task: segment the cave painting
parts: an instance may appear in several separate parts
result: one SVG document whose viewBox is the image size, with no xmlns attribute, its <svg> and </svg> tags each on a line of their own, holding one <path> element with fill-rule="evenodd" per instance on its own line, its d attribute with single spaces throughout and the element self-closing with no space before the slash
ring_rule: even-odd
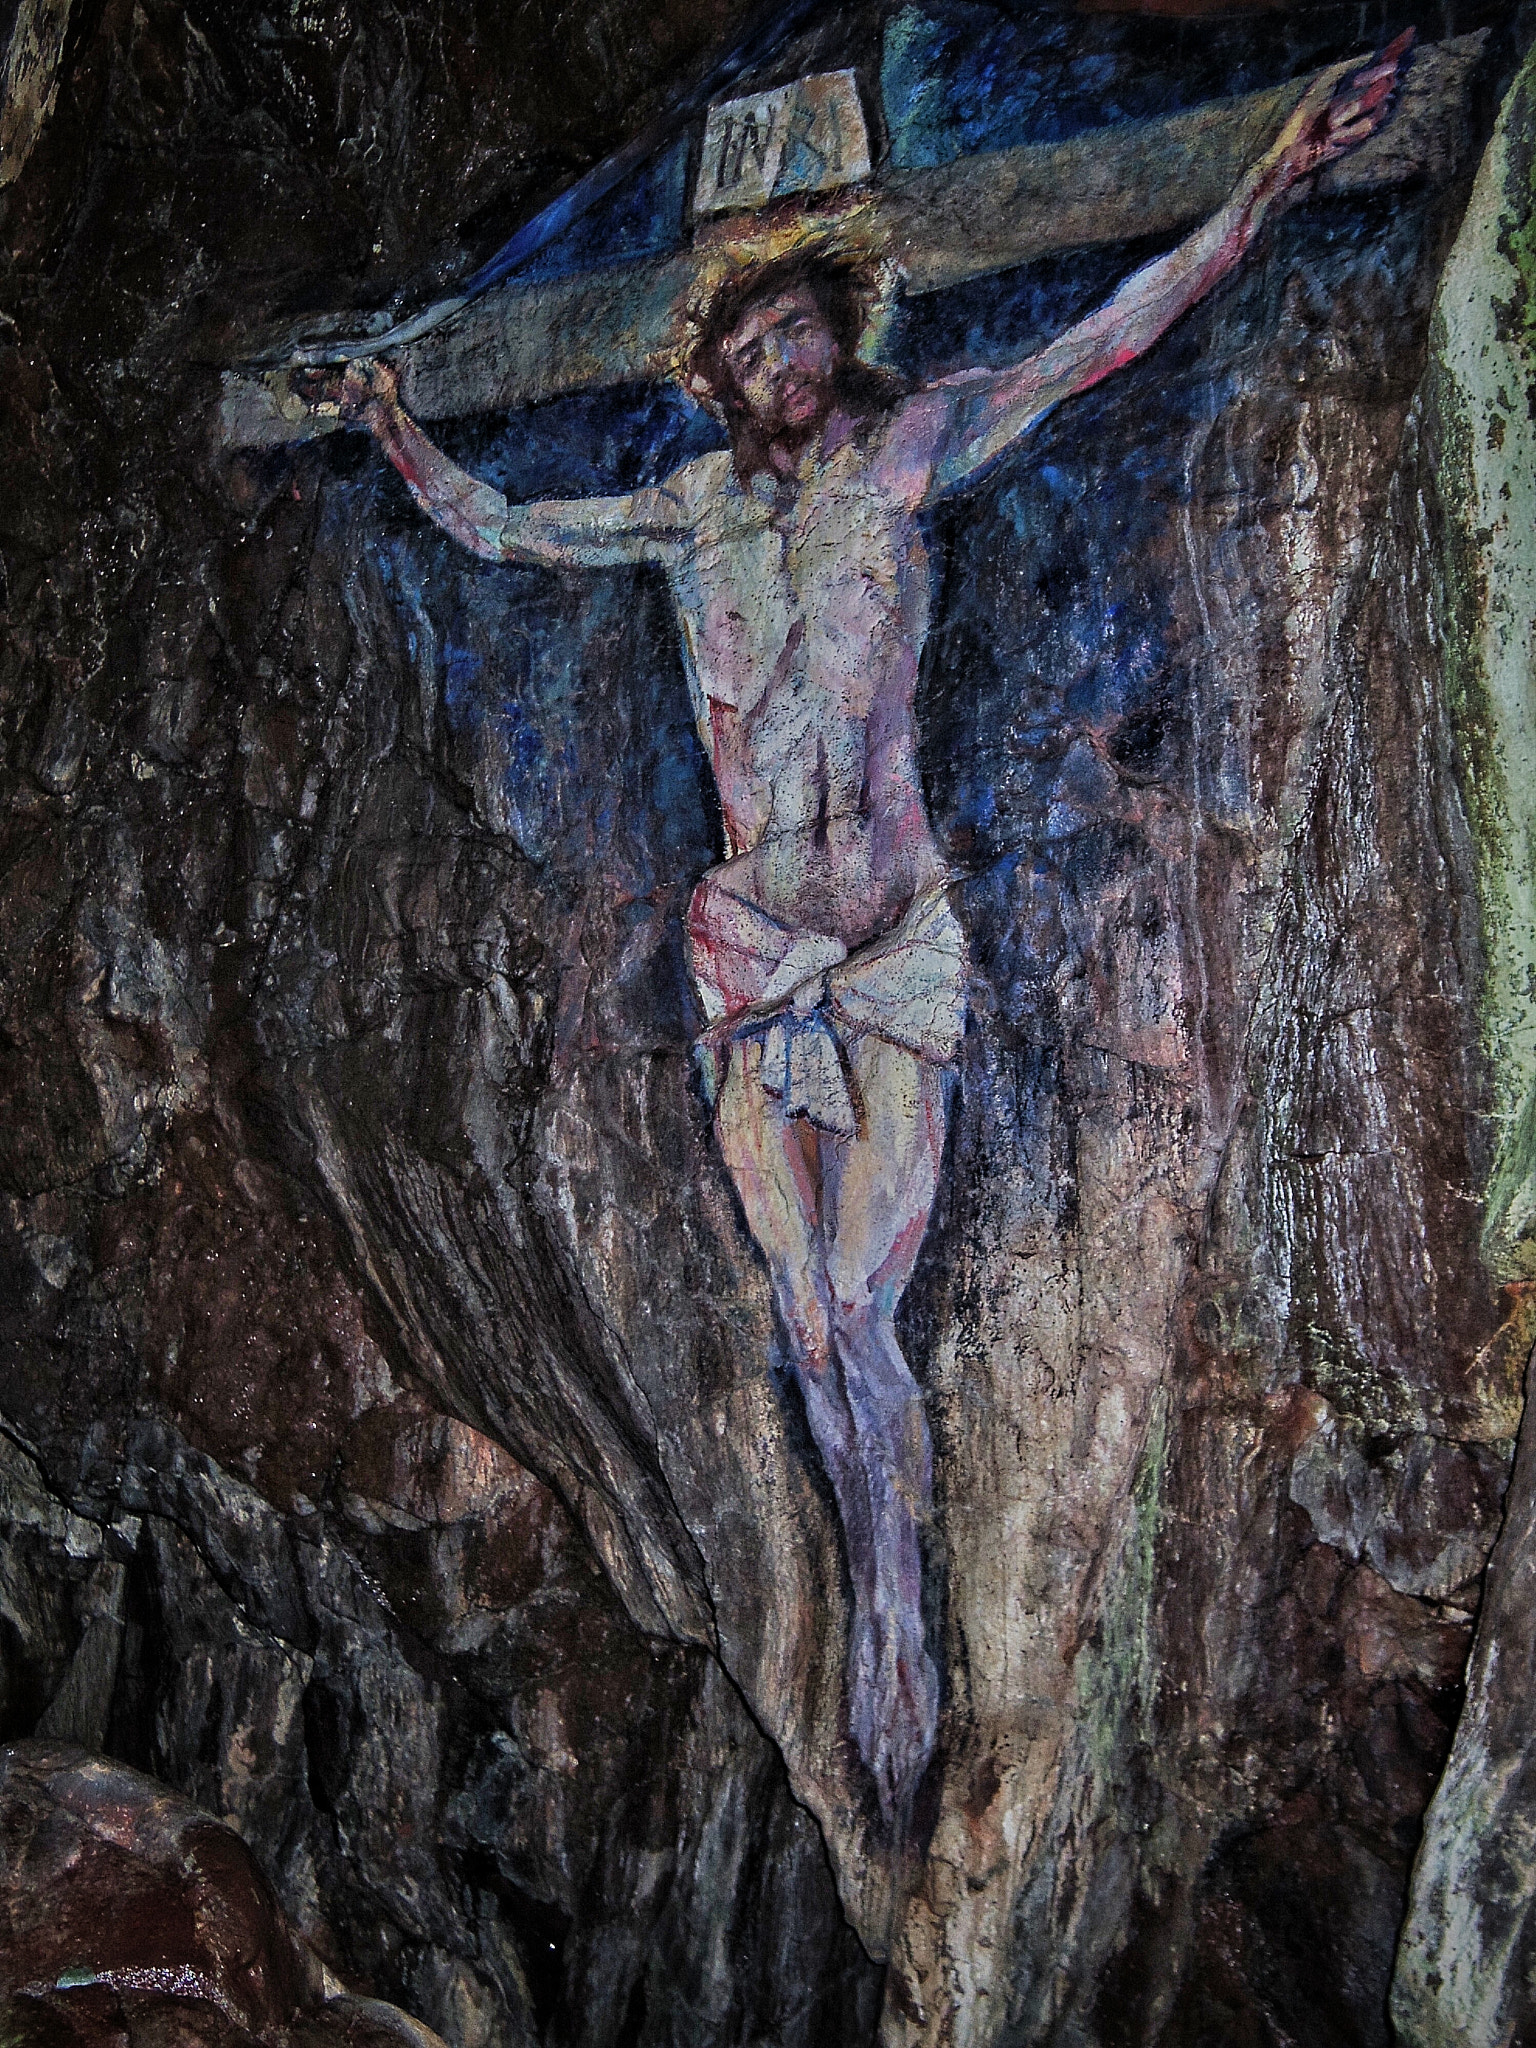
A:
<svg viewBox="0 0 1536 2048">
<path fill-rule="evenodd" d="M 924 1638 L 920 1534 L 931 1505 L 931 1451 L 920 1391 L 896 1338 L 895 1311 L 914 1268 L 938 1187 L 946 1126 L 945 1081 L 965 1023 L 966 945 L 949 896 L 959 876 L 932 831 L 918 774 L 914 698 L 931 601 L 922 509 L 976 482 L 1052 408 L 1138 357 L 1238 263 L 1269 216 L 1386 119 L 1405 53 L 1400 44 L 1346 78 L 1324 77 L 1213 217 L 1046 347 L 1011 366 L 910 385 L 863 362 L 858 347 L 879 290 L 878 250 L 858 237 L 855 212 L 781 219 L 756 251 L 741 246 L 689 312 L 679 374 L 727 425 L 730 447 L 687 462 L 659 485 L 624 496 L 514 505 L 447 459 L 403 408 L 395 372 L 381 359 L 354 360 L 327 401 L 371 431 L 429 517 L 482 558 L 573 568 L 659 563 L 672 594 L 699 729 L 723 807 L 727 855 L 698 882 L 688 915 L 689 964 L 705 1024 L 699 1043 L 721 1151 L 770 1274 L 810 1427 L 838 1503 L 855 1603 L 847 1684 L 851 1733 L 888 1815 L 903 1813 L 934 1749 L 940 1682 Z"/>
</svg>

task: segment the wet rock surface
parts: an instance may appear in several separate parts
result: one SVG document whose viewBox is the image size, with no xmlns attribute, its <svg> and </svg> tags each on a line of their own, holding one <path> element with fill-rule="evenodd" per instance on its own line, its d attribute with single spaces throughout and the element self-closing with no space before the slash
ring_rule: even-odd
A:
<svg viewBox="0 0 1536 2048">
<path fill-rule="evenodd" d="M 1533 1326 L 1478 1239 L 1496 1088 L 1477 1014 L 1486 938 L 1460 742 L 1440 686 L 1433 434 L 1422 391 L 1436 287 L 1524 17 L 1446 6 L 1425 34 L 1494 29 L 1451 175 L 1384 197 L 1304 206 L 1149 361 L 1073 407 L 934 535 L 946 576 L 922 703 L 929 806 L 960 863 L 976 973 L 944 1192 L 902 1326 L 927 1385 L 939 1501 L 929 1540 L 930 1641 L 948 1677 L 939 1752 L 908 1839 L 890 1840 L 846 1736 L 847 1586 L 829 1494 L 787 1387 L 764 1276 L 719 1163 L 691 1061 L 680 909 L 719 841 L 663 591 L 642 575 L 563 578 L 458 559 L 358 444 L 231 457 L 212 438 L 219 367 L 272 320 L 431 290 L 639 119 L 735 20 L 700 6 L 542 15 L 263 13 L 107 3 L 77 15 L 56 103 L 5 206 L 0 332 L 4 598 L 0 1052 L 0 1738 L 76 1744 L 143 1771 L 239 1831 L 252 1898 L 354 1997 L 290 2036 L 371 2044 L 382 1998 L 459 2044 L 692 2044 L 1386 2042 L 1386 1992 L 1423 1815 L 1451 1742 L 1484 1564 L 1498 1528 Z M 1320 62 L 1399 22 L 1353 8 L 1217 27 L 970 9 L 827 17 L 786 63 L 938 66 L 918 154 L 983 140 L 987 78 L 1024 75 L 1071 126 L 1142 109 L 1147 77 L 1193 100 Z M 701 429 L 669 396 L 625 391 L 455 428 L 457 453 L 516 495 L 621 487 L 682 458 Z M 83 1986 L 25 2004 L 69 1923 L 62 1876 L 12 1928 L 8 2022 L 53 2039 L 269 2038 L 281 1998 L 215 1977 L 229 2006 L 129 2008 Z M 914 303 L 897 342 L 911 368 L 1005 359 L 1112 288 L 1140 250 L 1094 252 Z"/>
<path fill-rule="evenodd" d="M 6 1999 L 7 2038 L 27 2048 L 54 2044 L 198 2044 L 299 2043 L 305 2048 L 433 2048 L 438 2038 L 397 2008 L 345 1992 L 293 1929 L 242 1836 L 141 1773 L 70 1748 L 24 1742 L 0 1752 L 0 1979 Z"/>
<path fill-rule="evenodd" d="M 155 1237 L 143 1248 L 148 1325 L 159 1330 L 155 1392 L 109 1445 L 89 1431 L 74 1486 L 88 1514 L 62 1508 L 41 1465 L 9 1437 L 4 1444 L 8 1733 L 39 1729 L 134 1762 L 238 1827 L 316 1953 L 359 1988 L 388 1992 L 451 2040 L 609 2039 L 650 2022 L 683 2038 L 739 2038 L 743 2027 L 773 2025 L 786 2040 L 868 2026 L 874 1973 L 842 1919 L 816 1826 L 789 1798 L 777 1757 L 703 1653 L 648 1643 L 630 1626 L 556 1499 L 494 1443 L 395 1383 L 318 1222 L 285 1233 L 274 1185 L 249 1170 L 226 1184 L 227 1143 L 184 1129 Z M 156 1325 L 157 1255 L 180 1254 L 191 1192 L 216 1241 L 198 1235 L 173 1323 Z M 722 1900 L 734 1892 L 737 1936 L 719 1927 Z M 192 1444 L 178 1422 L 224 1453 L 228 1467 Z M 261 1461 L 234 1450 L 254 1434 Z"/>
<path fill-rule="evenodd" d="M 1452 703 L 1472 773 L 1482 903 L 1490 957 L 1480 1017 L 1496 1085 L 1493 1132 L 1498 1151 L 1482 1236 L 1488 1257 L 1511 1282 L 1515 1328 L 1529 1337 L 1532 1200 L 1530 1014 L 1520 996 L 1532 931 L 1524 907 L 1532 880 L 1529 862 L 1510 837 L 1523 829 L 1522 790 L 1536 700 L 1530 688 L 1530 592 L 1536 565 L 1529 508 L 1536 485 L 1536 430 L 1526 405 L 1509 402 L 1527 376 L 1531 331 L 1530 228 L 1536 204 L 1532 175 L 1536 75 L 1528 58 L 1505 102 L 1443 283 L 1425 411 L 1435 438 L 1435 484 L 1444 574 L 1440 611 Z M 1522 2040 L 1536 2023 L 1531 1973 L 1529 1691 L 1533 1489 L 1531 1412 L 1528 1400 L 1497 1546 L 1490 1561 L 1455 1744 L 1425 1821 L 1393 1985 L 1392 2013 L 1399 2040 L 1418 2048 L 1464 2039 Z"/>
</svg>

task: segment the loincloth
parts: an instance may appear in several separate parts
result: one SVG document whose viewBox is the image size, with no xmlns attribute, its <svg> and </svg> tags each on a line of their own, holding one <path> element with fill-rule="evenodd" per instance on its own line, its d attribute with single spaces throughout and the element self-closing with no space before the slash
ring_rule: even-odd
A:
<svg viewBox="0 0 1536 2048">
<path fill-rule="evenodd" d="M 916 897 L 897 927 L 849 953 L 828 935 L 782 925 L 752 904 L 701 884 L 687 923 L 690 970 L 709 1024 L 697 1043 L 707 1093 L 713 1101 L 733 1045 L 753 1038 L 761 1041 L 761 1083 L 782 1104 L 784 1118 L 803 1116 L 818 1128 L 843 1137 L 856 1134 L 859 1122 L 848 1079 L 847 1044 L 870 1034 L 939 1066 L 954 1061 L 965 1023 L 966 941 L 943 884 Z"/>
</svg>

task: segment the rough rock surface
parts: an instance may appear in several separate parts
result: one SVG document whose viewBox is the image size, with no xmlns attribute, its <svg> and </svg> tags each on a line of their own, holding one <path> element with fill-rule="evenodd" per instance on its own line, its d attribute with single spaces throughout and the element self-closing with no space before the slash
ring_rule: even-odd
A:
<svg viewBox="0 0 1536 2048">
<path fill-rule="evenodd" d="M 1432 494 L 1448 690 L 1468 764 L 1472 816 L 1478 829 L 1480 895 L 1491 963 L 1480 1009 L 1494 1086 L 1495 1163 L 1483 1237 L 1490 1263 L 1514 1281 L 1513 1294 L 1529 1302 L 1536 1212 L 1530 985 L 1536 869 L 1531 852 L 1532 751 L 1536 738 L 1533 642 L 1536 601 L 1536 429 L 1527 401 L 1533 363 L 1532 223 L 1536 218 L 1536 69 L 1528 59 L 1505 104 L 1443 282 L 1425 405 L 1436 446 Z M 1426 1819 L 1392 1994 L 1397 2037 L 1411 2048 L 1446 2048 L 1453 2042 L 1519 2043 L 1536 2030 L 1536 1984 L 1532 1968 L 1532 1827 L 1536 1812 L 1530 1708 L 1533 1651 L 1531 1577 L 1536 1551 L 1536 1446 L 1529 1399 L 1501 1533 L 1491 1561 L 1455 1744 Z"/>
<path fill-rule="evenodd" d="M 930 1627 L 948 1677 L 940 1753 L 908 1841 L 886 1840 L 843 1720 L 846 1589 L 827 1489 L 782 1385 L 764 1274 L 733 1206 L 692 1071 L 678 912 L 717 844 L 663 591 L 641 575 L 565 580 L 458 560 L 359 445 L 232 459 L 213 447 L 218 367 L 272 319 L 454 276 L 700 58 L 731 12 L 689 5 L 562 15 L 105 4 L 79 13 L 51 118 L 2 201 L 0 431 L 5 447 L 0 1188 L 0 1735 L 77 1742 L 153 1773 L 239 1828 L 294 1925 L 333 1970 L 464 2045 L 975 2042 L 1384 2044 L 1387 1986 L 1422 1814 L 1450 1744 L 1481 1574 L 1498 1522 L 1532 1332 L 1524 1296 L 1501 1300 L 1478 1239 L 1496 1084 L 1477 1010 L 1486 945 L 1478 850 L 1442 674 L 1421 386 L 1436 287 L 1522 26 L 1505 8 L 1444 7 L 1429 31 L 1495 30 L 1449 180 L 1297 210 L 1152 359 L 1073 407 L 936 534 L 947 577 L 922 704 L 932 813 L 961 861 L 977 975 L 944 1199 L 905 1312 L 904 1342 L 925 1373 L 938 1462 Z M 1347 54 L 1363 31 L 1356 6 L 1205 28 L 943 6 L 826 16 L 792 61 L 936 68 L 915 150 L 974 126 L 991 77 L 1024 78 L 1028 118 L 1088 125 Z M 675 458 L 697 428 L 668 398 L 630 391 L 458 429 L 458 451 L 516 493 L 610 487 Z M 1003 358 L 1093 301 L 1144 251 L 1111 249 L 917 302 L 899 343 L 913 366 Z"/>
<path fill-rule="evenodd" d="M 292 1930 L 267 1880 L 240 1835 L 142 1774 L 71 1749 L 24 1742 L 0 1753 L 0 1986 L 6 2001 L 7 2041 L 28 2048 L 66 2041 L 83 2048 L 184 2042 L 208 2048 L 270 2042 L 298 2048 L 439 2048 L 439 2038 L 396 2008 L 346 1993 Z"/>
<path fill-rule="evenodd" d="M 5 1439 L 7 1733 L 35 1729 L 134 1761 L 234 1823 L 259 1856 L 300 1931 L 337 1970 L 396 1997 L 452 2041 L 532 2041 L 557 2021 L 581 2040 L 643 2027 L 648 2003 L 680 2039 L 734 2039 L 754 2026 L 793 2041 L 868 2029 L 873 1974 L 841 1918 L 814 1823 L 788 1799 L 778 1761 L 715 1666 L 698 1654 L 648 1644 L 627 1624 L 555 1499 L 490 1441 L 395 1386 L 319 1226 L 284 1231 L 280 1189 L 246 1160 L 223 1182 L 227 1148 L 184 1125 L 138 1297 L 159 1369 L 152 1400 L 228 1461 L 224 1466 L 157 1414 L 128 1421 L 109 1447 L 90 1429 L 81 1456 L 85 1517 L 61 1506 L 38 1462 Z M 606 2016 L 607 2033 L 578 2031 L 586 2012 Z"/>
<path fill-rule="evenodd" d="M 1536 1806 L 1529 1706 L 1536 1651 L 1533 1639 L 1532 1559 L 1536 1552 L 1536 1448 L 1529 1427 L 1523 1429 L 1500 1538 L 1491 1561 L 1455 1744 L 1426 1819 L 1393 1986 L 1392 2013 L 1397 2038 L 1411 2048 L 1450 2048 L 1457 2043 L 1516 2044 L 1527 2038 L 1536 2015 L 1532 1986 L 1531 1822 Z"/>
</svg>

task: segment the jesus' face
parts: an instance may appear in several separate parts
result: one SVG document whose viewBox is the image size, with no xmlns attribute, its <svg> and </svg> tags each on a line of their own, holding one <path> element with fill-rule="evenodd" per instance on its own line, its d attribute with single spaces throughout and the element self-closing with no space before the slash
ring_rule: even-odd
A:
<svg viewBox="0 0 1536 2048">
<path fill-rule="evenodd" d="M 721 346 L 720 355 L 752 420 L 768 435 L 802 436 L 814 430 L 831 410 L 840 349 L 814 292 L 803 286 L 792 286 L 750 304 Z"/>
</svg>

